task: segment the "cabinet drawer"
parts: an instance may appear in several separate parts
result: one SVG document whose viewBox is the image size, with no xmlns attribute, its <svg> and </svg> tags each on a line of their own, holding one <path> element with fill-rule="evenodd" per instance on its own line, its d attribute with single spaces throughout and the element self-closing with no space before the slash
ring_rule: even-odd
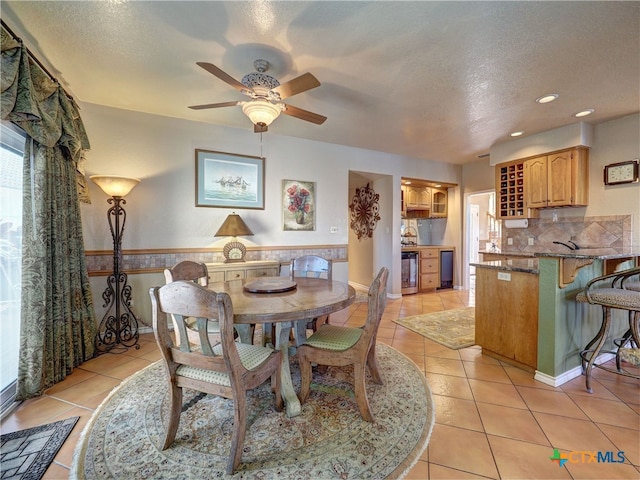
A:
<svg viewBox="0 0 640 480">
<path fill-rule="evenodd" d="M 422 249 L 424 250 L 420 250 L 420 258 L 422 259 L 426 259 L 437 258 L 438 256 L 438 250 L 436 249 Z"/>
<path fill-rule="evenodd" d="M 245 277 L 245 271 L 244 269 L 240 269 L 238 270 L 230 270 L 225 272 L 225 281 L 240 279 L 244 279 Z"/>
<path fill-rule="evenodd" d="M 210 283 L 223 282 L 225 281 L 225 272 L 223 271 L 210 271 L 209 274 L 209 281 Z"/>
<path fill-rule="evenodd" d="M 437 258 L 428 258 L 426 259 L 421 259 L 420 264 L 420 270 L 421 274 L 428 273 L 437 273 L 439 267 Z"/>
<path fill-rule="evenodd" d="M 271 276 L 279 276 L 278 268 L 261 268 L 259 269 L 248 269 L 246 272 L 246 278 L 251 278 Z"/>
<path fill-rule="evenodd" d="M 439 288 L 438 275 L 435 273 L 431 273 L 427 274 L 420 274 L 420 290 L 436 289 L 438 286 Z"/>
</svg>

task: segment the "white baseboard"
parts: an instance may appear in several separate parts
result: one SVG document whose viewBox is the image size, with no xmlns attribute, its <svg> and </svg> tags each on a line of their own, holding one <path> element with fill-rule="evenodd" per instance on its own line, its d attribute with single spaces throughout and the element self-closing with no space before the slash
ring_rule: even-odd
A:
<svg viewBox="0 0 640 480">
<path fill-rule="evenodd" d="M 582 366 L 578 366 L 555 377 L 551 376 L 539 371 L 536 371 L 534 379 L 552 387 L 558 387 L 571 380 L 582 375 Z M 615 355 L 610 353 L 606 353 L 598 356 L 595 363 L 601 364 L 615 358 Z"/>
</svg>

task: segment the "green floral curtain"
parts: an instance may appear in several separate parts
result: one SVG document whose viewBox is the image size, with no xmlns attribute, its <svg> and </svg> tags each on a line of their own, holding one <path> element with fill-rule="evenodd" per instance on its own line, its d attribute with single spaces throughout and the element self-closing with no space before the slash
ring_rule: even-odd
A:
<svg viewBox="0 0 640 480">
<path fill-rule="evenodd" d="M 67 376 L 74 368 L 94 356 L 94 340 L 97 329 L 85 259 L 76 176 L 79 163 L 89 143 L 77 106 L 65 93 L 61 87 L 30 61 L 27 49 L 2 27 L 1 36 L 1 117 L 20 126 L 28 135 L 25 148 L 23 182 L 23 240 L 21 330 L 17 399 L 22 400 L 42 394 L 44 390 Z"/>
</svg>

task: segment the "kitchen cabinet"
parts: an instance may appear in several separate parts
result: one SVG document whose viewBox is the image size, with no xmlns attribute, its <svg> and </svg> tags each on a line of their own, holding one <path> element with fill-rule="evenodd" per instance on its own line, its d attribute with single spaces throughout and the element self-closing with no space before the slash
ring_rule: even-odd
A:
<svg viewBox="0 0 640 480">
<path fill-rule="evenodd" d="M 248 262 L 226 263 L 206 263 L 208 271 L 210 283 L 227 281 L 237 279 L 254 278 L 270 276 L 280 276 L 280 263 L 277 261 L 246 261 Z"/>
<path fill-rule="evenodd" d="M 483 353 L 531 371 L 537 370 L 538 338 L 538 317 L 539 279 L 537 274 L 517 271 L 506 271 L 489 268 L 476 268 L 475 342 L 482 347 Z"/>
<path fill-rule="evenodd" d="M 426 209 L 430 208 L 431 204 L 431 189 L 428 187 L 418 187 L 406 186 L 406 202 L 407 208 L 417 208 Z"/>
<path fill-rule="evenodd" d="M 496 179 L 497 205 L 497 218 L 502 219 L 538 218 L 539 214 L 537 210 L 526 207 L 525 202 L 527 185 L 525 183 L 525 160 L 516 160 L 510 162 L 500 163 L 495 167 Z"/>
<path fill-rule="evenodd" d="M 440 286 L 439 275 L 439 248 L 422 248 L 420 251 L 419 267 L 420 273 L 420 282 L 419 280 L 420 291 L 430 291 L 434 290 Z"/>
<path fill-rule="evenodd" d="M 526 189 L 525 204 L 527 208 L 541 208 L 571 206 L 588 206 L 588 187 L 589 153 L 586 147 L 578 147 L 528 159 L 524 163 Z"/>
<path fill-rule="evenodd" d="M 431 213 L 431 217 L 436 218 L 443 218 L 447 217 L 448 199 L 447 189 L 439 189 L 433 188 L 432 190 Z"/>
</svg>

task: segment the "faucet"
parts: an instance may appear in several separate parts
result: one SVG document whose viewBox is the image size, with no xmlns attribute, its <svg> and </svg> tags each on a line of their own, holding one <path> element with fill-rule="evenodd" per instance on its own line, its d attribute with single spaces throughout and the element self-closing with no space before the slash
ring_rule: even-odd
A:
<svg viewBox="0 0 640 480">
<path fill-rule="evenodd" d="M 565 243 L 557 241 L 553 241 L 554 244 L 562 245 L 573 251 L 574 250 L 575 250 L 580 247 L 575 248 Z M 570 241 L 568 241 L 571 243 L 574 243 Z"/>
<path fill-rule="evenodd" d="M 575 248 L 573 249 L 578 250 L 581 248 L 576 244 L 576 243 L 571 240 L 568 240 L 568 243 L 571 243 Z"/>
</svg>

